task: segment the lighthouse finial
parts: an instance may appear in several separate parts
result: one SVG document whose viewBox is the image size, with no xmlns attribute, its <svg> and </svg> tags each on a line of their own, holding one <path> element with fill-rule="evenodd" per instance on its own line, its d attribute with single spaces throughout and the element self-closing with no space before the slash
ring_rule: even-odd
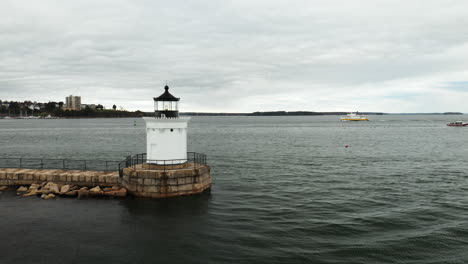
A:
<svg viewBox="0 0 468 264">
<path fill-rule="evenodd" d="M 167 81 L 166 79 L 166 84 L 164 88 L 167 92 L 169 88 L 169 86 L 167 85 Z"/>
</svg>

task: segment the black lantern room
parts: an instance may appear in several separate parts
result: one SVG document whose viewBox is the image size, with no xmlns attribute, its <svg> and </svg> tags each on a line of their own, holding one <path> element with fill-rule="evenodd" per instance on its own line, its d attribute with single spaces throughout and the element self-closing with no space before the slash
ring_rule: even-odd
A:
<svg viewBox="0 0 468 264">
<path fill-rule="evenodd" d="M 167 85 L 164 87 L 165 91 L 163 94 L 158 97 L 154 97 L 155 116 L 161 118 L 174 118 L 179 116 L 178 105 L 178 101 L 181 99 L 175 97 L 171 94 L 168 92 L 169 88 Z"/>
</svg>

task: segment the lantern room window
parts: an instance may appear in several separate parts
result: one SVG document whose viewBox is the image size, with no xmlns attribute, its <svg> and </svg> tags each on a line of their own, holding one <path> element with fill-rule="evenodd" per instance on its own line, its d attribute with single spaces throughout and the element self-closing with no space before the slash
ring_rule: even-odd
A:
<svg viewBox="0 0 468 264">
<path fill-rule="evenodd" d="M 165 91 L 163 94 L 158 97 L 154 98 L 155 117 L 164 118 L 173 118 L 178 117 L 178 113 L 179 109 L 178 105 L 180 98 L 177 98 L 173 96 L 173 95 L 169 93 L 169 88 L 167 85 L 164 87 Z"/>
<path fill-rule="evenodd" d="M 176 101 L 155 101 L 154 104 L 155 111 L 178 111 L 178 102 Z"/>
</svg>

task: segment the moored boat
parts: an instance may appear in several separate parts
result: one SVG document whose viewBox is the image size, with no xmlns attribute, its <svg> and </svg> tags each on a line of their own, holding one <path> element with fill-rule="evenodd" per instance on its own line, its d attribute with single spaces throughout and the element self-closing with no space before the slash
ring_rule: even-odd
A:
<svg viewBox="0 0 468 264">
<path fill-rule="evenodd" d="M 350 113 L 345 116 L 343 116 L 339 119 L 342 121 L 369 121 L 368 116 L 366 115 L 359 114 L 359 112 L 355 112 L 357 113 Z"/>
</svg>

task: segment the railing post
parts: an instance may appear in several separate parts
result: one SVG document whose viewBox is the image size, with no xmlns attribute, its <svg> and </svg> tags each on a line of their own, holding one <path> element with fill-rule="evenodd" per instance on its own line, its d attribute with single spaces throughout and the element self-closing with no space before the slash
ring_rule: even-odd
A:
<svg viewBox="0 0 468 264">
<path fill-rule="evenodd" d="M 87 170 L 87 162 L 88 161 L 84 160 L 84 170 Z"/>
<path fill-rule="evenodd" d="M 108 171 L 108 161 L 105 162 L 106 167 L 106 171 Z M 119 172 L 120 170 L 120 162 L 119 164 Z"/>
<path fill-rule="evenodd" d="M 22 168 L 22 158 L 19 158 L 19 168 Z"/>
<path fill-rule="evenodd" d="M 41 159 L 41 169 L 43 169 L 44 165 L 43 167 L 44 163 L 43 165 L 43 159 Z"/>
</svg>

